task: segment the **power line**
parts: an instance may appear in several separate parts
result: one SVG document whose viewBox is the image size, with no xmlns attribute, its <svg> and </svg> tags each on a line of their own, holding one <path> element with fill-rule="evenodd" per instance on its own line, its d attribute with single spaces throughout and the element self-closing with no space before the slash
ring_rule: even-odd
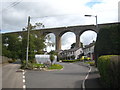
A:
<svg viewBox="0 0 120 90">
<path fill-rule="evenodd" d="M 5 8 L 0 11 L 0 12 L 4 12 L 13 7 L 17 5 L 22 2 L 22 0 L 18 0 L 14 2 L 9 5 L 7 5 L 9 6 Z"/>
</svg>

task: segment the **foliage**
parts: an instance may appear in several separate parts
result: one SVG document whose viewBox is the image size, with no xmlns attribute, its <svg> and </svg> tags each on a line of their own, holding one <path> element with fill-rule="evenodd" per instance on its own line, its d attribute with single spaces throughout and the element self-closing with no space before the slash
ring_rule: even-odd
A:
<svg viewBox="0 0 120 90">
<path fill-rule="evenodd" d="M 33 68 L 42 68 L 46 66 L 43 64 L 39 64 L 33 63 L 32 66 L 33 64 Z"/>
<path fill-rule="evenodd" d="M 18 35 L 14 34 L 5 34 L 3 35 L 2 36 L 2 46 L 3 44 L 2 51 L 2 55 L 8 57 L 8 58 L 17 59 L 21 56 L 21 47 L 22 43 L 18 37 Z"/>
<path fill-rule="evenodd" d="M 19 59 L 24 60 L 26 59 L 26 55 L 27 41 L 27 32 L 25 31 L 24 30 L 21 34 L 17 33 L 10 33 L 2 34 L 2 47 L 3 45 L 2 50 L 2 56 L 5 56 L 9 58 L 15 59 Z M 39 54 L 37 53 L 42 52 L 45 47 L 46 47 L 44 43 L 45 42 L 44 37 L 45 36 L 39 35 L 41 34 L 34 31 L 31 31 L 30 34 L 29 49 L 29 60 L 34 60 L 34 58 L 35 54 Z M 18 37 L 22 36 L 21 37 L 21 38 Z"/>
<path fill-rule="evenodd" d="M 37 68 L 41 68 L 54 69 L 62 69 L 63 67 L 63 66 L 58 64 L 54 64 L 48 67 L 47 66 L 46 64 L 40 64 L 28 62 L 27 66 L 26 63 L 26 62 L 27 61 L 23 60 L 21 65 L 21 69 L 32 69 L 30 70 Z"/>
<path fill-rule="evenodd" d="M 42 68 L 46 66 L 43 64 L 32 63 L 29 61 L 26 65 L 26 60 L 23 60 L 21 65 L 21 69 L 31 69 L 38 68 Z"/>
<path fill-rule="evenodd" d="M 54 51 L 50 51 L 48 54 L 58 55 L 58 53 Z"/>
<path fill-rule="evenodd" d="M 74 44 L 71 44 L 71 49 L 74 48 L 75 48 L 76 43 L 72 43 Z M 80 42 L 81 47 L 83 48 L 83 44 L 84 43 Z"/>
<path fill-rule="evenodd" d="M 117 25 L 113 25 L 102 28 L 100 30 L 98 34 L 95 46 L 95 59 L 97 60 L 98 57 L 102 55 L 111 55 L 115 54 L 116 55 L 120 55 L 120 25 L 119 24 Z"/>
<path fill-rule="evenodd" d="M 51 41 L 51 36 L 49 34 L 45 36 L 45 40 L 47 40 L 45 42 L 47 46 L 52 47 L 56 46 L 55 45 L 55 43 Z"/>
<path fill-rule="evenodd" d="M 58 64 L 54 64 L 49 67 L 47 68 L 50 69 L 62 69 L 63 67 L 63 66 Z"/>
<path fill-rule="evenodd" d="M 117 55 L 103 55 L 105 56 L 100 56 L 98 60 L 98 69 L 100 73 L 102 82 L 105 87 L 110 88 L 118 88 L 119 87 L 120 89 L 119 83 L 120 83 L 119 79 L 120 81 L 120 76 L 119 78 L 120 74 L 120 70 L 119 72 L 120 67 L 120 65 L 119 67 L 120 62 Z M 119 57 L 120 59 L 120 56 Z"/>
<path fill-rule="evenodd" d="M 51 66 L 52 64 L 52 63 L 55 58 L 56 57 L 52 54 L 50 54 Z"/>
</svg>

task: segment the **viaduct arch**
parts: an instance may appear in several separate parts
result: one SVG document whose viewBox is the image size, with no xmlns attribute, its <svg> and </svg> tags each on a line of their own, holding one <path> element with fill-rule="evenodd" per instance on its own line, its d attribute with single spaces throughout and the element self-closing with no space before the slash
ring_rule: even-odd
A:
<svg viewBox="0 0 120 90">
<path fill-rule="evenodd" d="M 50 33 L 53 33 L 55 35 L 56 43 L 56 51 L 60 52 L 58 51 L 61 50 L 61 37 L 64 33 L 69 32 L 73 32 L 75 34 L 76 38 L 76 45 L 75 46 L 76 48 L 81 47 L 80 44 L 80 38 L 79 38 L 83 32 L 88 31 L 86 30 L 91 30 L 97 33 L 98 35 L 100 28 L 101 28 L 108 27 L 112 25 L 116 25 L 120 24 L 120 22 L 116 22 L 114 23 L 110 23 L 98 24 L 98 26 L 99 28 L 96 28 L 96 25 L 85 25 L 73 26 L 63 27 L 55 28 L 41 29 L 34 30 L 32 31 L 37 31 L 39 33 L 40 31 L 40 34 L 46 35 Z M 19 31 L 21 32 L 11 32 L 13 33 L 20 34 L 24 32 Z"/>
<path fill-rule="evenodd" d="M 82 33 L 88 30 L 91 30 L 97 33 L 99 32 L 99 28 L 98 30 L 95 25 L 85 25 L 81 26 L 76 26 L 64 27 L 58 28 L 44 29 L 40 30 L 41 33 L 45 35 L 51 33 L 53 33 L 55 36 L 56 44 L 56 48 L 55 48 L 58 53 L 61 49 L 61 38 L 64 33 L 69 32 L 73 32 L 75 34 L 76 38 L 76 43 L 75 47 L 77 48 L 81 47 L 80 42 L 80 37 Z"/>
</svg>

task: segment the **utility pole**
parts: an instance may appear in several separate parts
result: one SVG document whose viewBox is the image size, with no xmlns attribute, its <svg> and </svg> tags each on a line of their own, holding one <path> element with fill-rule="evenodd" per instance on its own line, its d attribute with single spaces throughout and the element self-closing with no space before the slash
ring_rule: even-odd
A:
<svg viewBox="0 0 120 90">
<path fill-rule="evenodd" d="M 30 27 L 30 17 L 29 15 L 28 20 L 27 30 L 28 32 L 27 42 L 27 46 L 26 57 L 26 67 L 28 63 L 28 58 L 29 46 L 29 39 Z"/>
</svg>

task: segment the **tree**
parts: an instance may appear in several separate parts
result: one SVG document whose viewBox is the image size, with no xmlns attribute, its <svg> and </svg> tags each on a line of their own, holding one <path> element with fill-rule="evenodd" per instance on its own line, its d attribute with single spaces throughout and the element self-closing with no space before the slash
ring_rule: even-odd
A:
<svg viewBox="0 0 120 90">
<path fill-rule="evenodd" d="M 3 52 L 2 55 L 13 59 L 19 59 L 21 55 L 21 45 L 22 43 L 18 37 L 18 35 L 14 34 L 5 34 L 3 35 L 2 36 L 2 40 L 3 48 L 2 46 L 3 51 L 2 49 Z"/>
<path fill-rule="evenodd" d="M 76 43 L 72 43 L 74 44 L 71 44 L 71 49 L 74 48 L 75 48 Z M 84 43 L 80 42 L 81 48 L 83 48 L 83 44 Z"/>
<path fill-rule="evenodd" d="M 55 58 L 54 54 L 50 54 L 51 66 Z"/>
<path fill-rule="evenodd" d="M 44 37 L 42 35 L 38 35 L 41 34 L 33 30 L 38 27 L 43 27 L 45 26 L 41 23 L 35 23 L 35 25 L 30 24 L 29 28 L 30 32 L 29 35 L 29 54 L 28 52 L 29 55 L 28 56 L 29 60 L 33 60 L 35 55 L 36 54 L 37 54 L 43 51 L 43 50 L 46 46 L 44 42 L 45 42 Z M 25 35 L 22 36 L 24 36 L 24 40 L 22 40 L 27 42 L 27 37 L 26 39 L 27 34 L 26 36 L 27 32 Z M 28 27 L 24 27 L 26 28 L 23 28 L 23 30 L 27 30 Z M 24 47 L 26 50 L 27 45 L 26 47 L 27 43 L 23 46 L 26 46 Z M 26 55 L 25 53 L 24 57 L 24 59 Z"/>
<path fill-rule="evenodd" d="M 2 55 L 8 57 L 8 58 L 17 59 L 25 60 L 26 59 L 26 55 L 27 41 L 27 31 L 26 33 L 27 28 L 27 27 L 22 29 L 24 30 L 21 34 L 17 33 L 10 33 L 2 34 L 2 47 L 3 45 L 2 50 Z M 39 52 L 40 51 L 44 51 L 42 50 L 46 47 L 45 43 L 44 36 L 40 35 L 40 33 L 37 33 L 39 32 L 32 30 L 37 26 L 32 26 L 30 23 L 30 38 L 29 45 L 30 43 L 29 50 L 29 59 L 32 60 L 34 59 L 35 54 Z M 21 35 L 21 38 L 18 37 Z"/>
<path fill-rule="evenodd" d="M 76 43 L 72 43 L 74 44 L 71 44 L 71 49 L 75 47 Z"/>
<path fill-rule="evenodd" d="M 48 33 L 48 35 L 46 35 L 45 39 L 46 41 L 46 45 L 50 47 L 54 47 L 55 45 L 55 43 L 51 41 L 51 37 Z"/>
</svg>

